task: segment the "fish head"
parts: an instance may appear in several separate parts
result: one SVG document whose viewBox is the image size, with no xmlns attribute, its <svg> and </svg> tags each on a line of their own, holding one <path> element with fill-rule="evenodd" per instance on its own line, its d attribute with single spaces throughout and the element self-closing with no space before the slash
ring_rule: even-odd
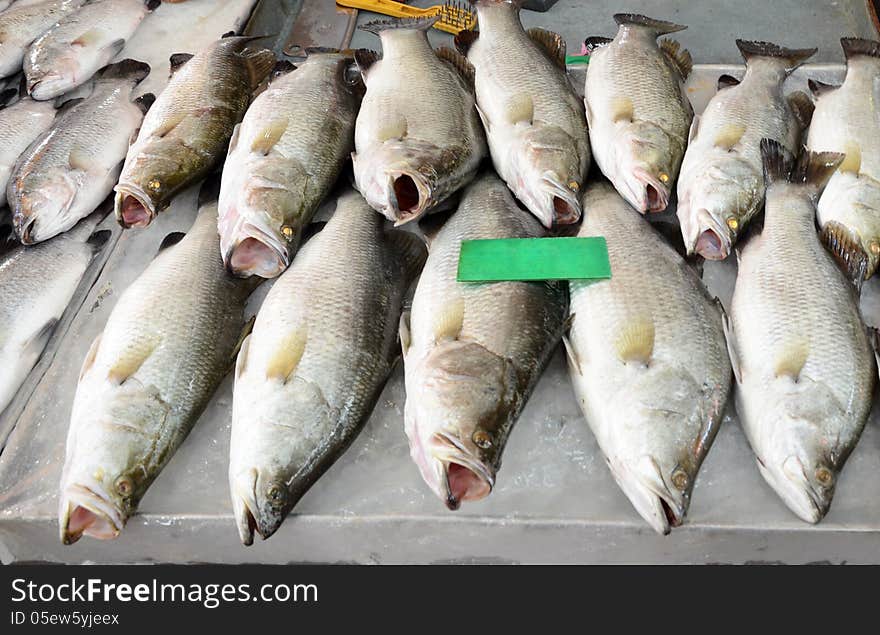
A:
<svg viewBox="0 0 880 635">
<path fill-rule="evenodd" d="M 233 414 L 233 427 L 229 469 L 230 489 L 236 523 L 242 543 L 251 546 L 256 532 L 264 540 L 274 534 L 320 472 L 313 462 L 337 426 L 342 414 L 327 403 L 320 388 L 314 383 L 295 376 L 284 381 L 262 377 L 253 382 L 254 377 L 237 378 Z"/>
<path fill-rule="evenodd" d="M 511 150 L 509 160 L 512 173 L 513 188 L 517 196 L 545 227 L 572 224 L 580 220 L 582 213 L 580 194 L 583 179 L 578 150 L 573 139 L 560 129 L 548 126 L 532 126 L 529 132 L 521 135 L 518 142 Z"/>
<path fill-rule="evenodd" d="M 156 439 L 161 435 L 170 409 L 153 387 L 146 388 L 135 380 L 129 380 L 120 385 L 110 386 L 111 382 L 103 382 L 107 389 L 93 392 L 99 397 L 94 399 L 82 398 L 80 389 L 75 403 L 62 478 L 59 511 L 60 536 L 63 544 L 72 544 L 84 535 L 99 539 L 117 538 L 166 458 L 154 456 Z"/>
<path fill-rule="evenodd" d="M 80 219 L 71 215 L 73 204 L 79 188 L 75 173 L 71 171 L 55 171 L 42 178 L 37 186 L 20 188 L 14 204 L 13 220 L 16 231 L 23 244 L 34 244 L 48 239 L 73 227 Z"/>
<path fill-rule="evenodd" d="M 239 277 L 258 276 L 264 278 L 275 278 L 286 270 L 301 239 L 303 224 L 307 223 L 304 186 L 309 180 L 303 169 L 286 161 L 281 163 L 273 158 L 264 160 L 247 170 L 247 178 L 224 178 L 219 199 L 219 230 L 224 264 L 231 273 Z"/>
<path fill-rule="evenodd" d="M 362 154 L 358 153 L 353 156 L 354 169 L 357 187 L 369 204 L 398 226 L 417 220 L 434 208 L 445 197 L 445 193 L 449 188 L 449 177 L 460 158 L 454 150 L 444 150 L 430 143 L 407 138 L 386 141 L 381 146 Z"/>
<path fill-rule="evenodd" d="M 681 156 L 681 152 L 676 152 L 671 139 L 663 130 L 654 125 L 641 122 L 618 127 L 619 140 L 616 147 L 614 172 L 618 178 L 612 179 L 621 195 L 640 213 L 663 212 L 669 204 L 671 188 L 678 171 L 678 162 L 675 158 Z"/>
<path fill-rule="evenodd" d="M 513 399 L 508 392 L 514 381 L 509 363 L 474 342 L 448 341 L 434 349 L 408 378 L 405 423 L 412 458 L 418 467 L 424 480 L 450 510 L 458 509 L 462 501 L 483 499 L 493 488 L 514 409 Z"/>
<path fill-rule="evenodd" d="M 720 166 L 710 163 L 699 166 L 700 174 L 695 176 L 684 189 L 680 188 L 677 212 L 685 245 L 689 255 L 698 254 L 708 260 L 722 260 L 728 257 L 734 245 L 763 201 L 763 177 L 752 170 L 732 170 L 730 166 Z"/>
<path fill-rule="evenodd" d="M 612 400 L 614 425 L 610 427 L 603 441 L 603 447 L 608 465 L 616 481 L 636 510 L 657 532 L 664 535 L 684 522 L 701 462 L 708 450 L 706 430 L 715 430 L 721 415 L 714 406 L 694 408 L 694 404 L 707 404 L 702 389 L 689 376 L 675 369 L 647 368 L 634 371 L 639 374 L 627 384 L 627 394 L 639 397 Z"/>
<path fill-rule="evenodd" d="M 42 63 L 36 65 L 35 70 L 27 74 L 27 92 L 34 100 L 46 100 L 53 99 L 69 91 L 77 85 L 77 79 L 84 76 L 84 63 L 93 61 L 85 59 L 85 56 L 97 58 L 90 50 L 84 50 L 79 47 L 68 46 L 61 48 L 55 48 L 51 60 L 47 59 Z"/>
<path fill-rule="evenodd" d="M 806 522 L 817 523 L 826 515 L 832 501 L 838 474 L 853 444 L 841 436 L 839 431 L 851 427 L 846 414 L 830 391 L 819 383 L 803 378 L 796 383 L 786 378 L 776 379 L 776 384 L 787 383 L 788 390 L 778 391 L 776 399 L 763 408 L 757 425 L 751 428 L 764 432 L 759 436 L 750 438 L 755 449 L 759 470 L 767 482 L 794 513 Z"/>
</svg>

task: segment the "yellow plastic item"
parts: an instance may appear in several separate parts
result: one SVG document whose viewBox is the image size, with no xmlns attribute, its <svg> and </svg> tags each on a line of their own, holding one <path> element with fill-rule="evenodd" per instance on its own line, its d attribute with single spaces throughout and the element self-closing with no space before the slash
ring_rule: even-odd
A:
<svg viewBox="0 0 880 635">
<path fill-rule="evenodd" d="M 370 11 L 397 18 L 411 18 L 428 17 L 440 14 L 441 18 L 432 26 L 437 29 L 452 34 L 456 34 L 465 29 L 473 29 L 476 24 L 476 14 L 466 6 L 465 2 L 455 1 L 426 8 L 412 7 L 402 3 L 391 0 L 336 0 L 336 5 Z"/>
</svg>

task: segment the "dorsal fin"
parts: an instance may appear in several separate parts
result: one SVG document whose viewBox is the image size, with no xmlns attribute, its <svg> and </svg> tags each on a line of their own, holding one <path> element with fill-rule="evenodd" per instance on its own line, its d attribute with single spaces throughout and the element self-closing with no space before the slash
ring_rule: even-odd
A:
<svg viewBox="0 0 880 635">
<path fill-rule="evenodd" d="M 157 251 L 157 255 L 162 252 L 166 249 L 170 247 L 179 243 L 185 236 L 185 232 L 171 232 L 164 237 Z"/>
<path fill-rule="evenodd" d="M 297 68 L 293 63 L 288 60 L 278 60 L 275 64 L 270 74 L 270 82 L 293 71 Z"/>
<path fill-rule="evenodd" d="M 170 73 L 172 76 L 187 62 L 195 55 L 188 53 L 174 53 L 169 57 L 170 69 Z"/>
<path fill-rule="evenodd" d="M 690 52 L 686 49 L 682 48 L 679 42 L 670 38 L 665 38 L 659 42 L 659 47 L 673 67 L 677 70 L 682 79 L 687 79 L 692 69 L 692 58 Z"/>
<path fill-rule="evenodd" d="M 441 17 L 440 12 L 434 15 L 426 17 L 404 18 L 392 18 L 376 20 L 364 24 L 359 27 L 362 30 L 379 36 L 384 31 L 404 29 L 423 31 L 428 31 Z"/>
<path fill-rule="evenodd" d="M 582 45 L 581 54 L 584 55 L 591 55 L 595 50 L 608 45 L 613 41 L 613 38 L 602 36 L 592 36 L 585 39 Z"/>
<path fill-rule="evenodd" d="M 809 89 L 813 95 L 817 98 L 828 92 L 839 88 L 839 86 L 819 81 L 820 80 L 808 79 L 808 85 Z"/>
<path fill-rule="evenodd" d="M 144 93 L 144 94 L 135 99 L 133 103 L 140 109 L 143 114 L 146 114 L 155 102 L 156 98 L 155 94 L 151 93 Z"/>
<path fill-rule="evenodd" d="M 794 91 L 787 97 L 789 105 L 801 125 L 802 130 L 806 128 L 810 125 L 814 110 L 814 104 L 807 94 L 802 91 Z"/>
<path fill-rule="evenodd" d="M 461 54 L 466 55 L 475 41 L 478 39 L 479 35 L 478 31 L 468 29 L 464 29 L 454 36 L 454 44 L 456 48 Z"/>
<path fill-rule="evenodd" d="M 558 34 L 545 29 L 536 27 L 528 30 L 527 32 L 531 40 L 544 50 L 550 60 L 563 70 L 566 70 L 566 44 L 564 39 Z"/>
<path fill-rule="evenodd" d="M 441 47 L 435 50 L 437 57 L 447 62 L 456 70 L 465 81 L 468 86 L 473 89 L 475 81 L 475 70 L 466 57 L 454 49 L 447 47 Z"/>
<path fill-rule="evenodd" d="M 362 76 L 366 76 L 369 69 L 379 58 L 379 54 L 375 51 L 368 49 L 357 49 L 354 53 L 354 58 L 357 66 Z"/>
<path fill-rule="evenodd" d="M 736 86 L 740 84 L 740 80 L 728 74 L 724 74 L 718 77 L 717 84 L 717 90 L 722 90 L 720 89 Z"/>
</svg>

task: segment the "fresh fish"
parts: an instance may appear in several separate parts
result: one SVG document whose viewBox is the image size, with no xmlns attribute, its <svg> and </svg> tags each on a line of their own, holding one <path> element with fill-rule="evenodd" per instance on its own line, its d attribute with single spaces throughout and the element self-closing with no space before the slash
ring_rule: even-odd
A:
<svg viewBox="0 0 880 635">
<path fill-rule="evenodd" d="M 0 110 L 0 207 L 5 206 L 7 202 L 6 191 L 13 168 L 20 155 L 42 134 L 50 128 L 55 120 L 56 112 L 54 104 L 45 102 L 38 102 L 28 98 L 24 98 Z"/>
<path fill-rule="evenodd" d="M 814 53 L 816 49 L 786 49 L 770 43 L 736 40 L 737 45 L 746 62 L 746 72 L 741 82 L 725 74 L 719 80 L 717 93 L 710 101 L 701 117 L 694 117 L 677 187 L 678 199 L 677 213 L 688 254 L 696 253 L 709 260 L 722 260 L 728 256 L 734 244 L 764 203 L 764 188 L 760 144 L 762 138 L 776 139 L 792 153 L 800 147 L 801 134 L 809 123 L 813 105 L 805 93 L 798 91 L 786 96 L 783 91 L 784 82 L 790 73 Z"/>
<path fill-rule="evenodd" d="M 698 472 L 720 426 L 732 379 L 719 306 L 710 296 L 694 271 L 649 223 L 645 221 L 609 184 L 599 182 L 588 185 L 583 197 L 584 219 L 578 236 L 605 236 L 613 275 L 608 281 L 570 281 L 572 324 L 566 342 L 570 373 L 576 396 L 617 483 L 639 513 L 658 533 L 665 534 L 684 521 Z"/>
<path fill-rule="evenodd" d="M 101 218 L 93 214 L 63 236 L 34 247 L 18 246 L 0 256 L 0 369 L 0 413 L 7 406 L 41 355 L 58 322 L 67 307 L 96 253 L 106 241 L 109 232 L 92 233 Z"/>
<path fill-rule="evenodd" d="M 24 72 L 27 79 L 27 91 L 34 99 L 49 100 L 69 91 L 87 81 L 100 69 L 111 62 L 122 50 L 145 16 L 160 4 L 160 0 L 92 0 L 77 11 L 66 15 L 57 23 L 33 42 L 24 57 Z"/>
<path fill-rule="evenodd" d="M 589 37 L 585 45 L 591 52 L 585 83 L 585 104 L 593 155 L 600 168 L 626 200 L 641 213 L 665 211 L 685 151 L 693 110 L 682 86 L 692 67 L 690 54 L 673 39 L 656 40 L 658 36 L 683 30 L 687 27 L 632 14 L 618 14 L 613 17 L 620 27 L 614 39 Z"/>
<path fill-rule="evenodd" d="M 797 161 L 778 141 L 764 140 L 761 147 L 767 184 L 763 231 L 744 244 L 732 302 L 728 333 L 733 367 L 737 381 L 737 411 L 764 478 L 794 513 L 807 522 L 817 523 L 829 509 L 839 473 L 858 440 L 870 410 L 875 379 L 874 356 L 853 288 L 820 242 L 815 229 L 815 205 L 823 187 L 843 158 L 841 153 L 804 153 Z"/>
<path fill-rule="evenodd" d="M 816 96 L 816 106 L 806 145 L 813 151 L 829 151 L 845 153 L 845 159 L 829 182 L 818 202 L 818 220 L 823 241 L 858 287 L 875 272 L 880 261 L 880 105 L 880 42 L 853 38 L 843 38 L 841 42 L 846 56 L 847 72 L 843 83 L 838 89 L 812 80 L 810 86 Z"/>
<path fill-rule="evenodd" d="M 36 39 L 61 19 L 84 4 L 87 0 L 59 0 L 25 1 L 21 0 L 0 14 L 0 78 L 15 74 L 21 70 L 26 48 Z"/>
<path fill-rule="evenodd" d="M 366 84 L 366 94 L 356 123 L 355 152 L 352 156 L 356 186 L 372 207 L 399 225 L 416 219 L 439 208 L 455 193 L 474 178 L 478 166 L 487 151 L 483 130 L 476 112 L 473 90 L 473 69 L 465 57 L 448 47 L 433 51 L 425 33 L 438 20 L 437 16 L 429 18 L 376 21 L 360 27 L 381 37 L 383 57 L 377 61 L 373 52 L 359 51 L 356 56 Z"/>
<path fill-rule="evenodd" d="M 69 102 L 69 108 L 57 118 L 56 124 L 37 138 L 17 161 L 10 178 L 7 193 L 17 233 L 22 243 L 31 244 L 45 240 L 65 231 L 94 210 L 111 194 L 130 140 L 136 134 L 153 95 L 149 94 L 132 103 L 132 90 L 151 72 L 148 64 L 134 60 L 124 60 L 104 68 L 98 75 L 91 95 L 80 102 Z"/>
<path fill-rule="evenodd" d="M 506 440 L 563 331 L 568 306 L 564 285 L 557 283 L 511 282 L 472 284 L 456 282 L 461 240 L 496 238 L 531 238 L 543 236 L 543 229 L 531 214 L 519 208 L 503 181 L 486 174 L 465 190 L 460 206 L 432 241 L 428 259 L 413 298 L 411 316 L 404 316 L 401 326 L 405 371 L 406 398 L 404 420 L 412 457 L 429 487 L 454 511 L 464 500 L 478 500 L 488 495 L 493 488 Z"/>
<path fill-rule="evenodd" d="M 362 85 L 346 77 L 353 59 L 348 55 L 326 50 L 314 50 L 298 68 L 273 80 L 267 89 L 256 98 L 233 135 L 224 169 L 219 203 L 221 248 L 225 264 L 236 276 L 276 277 L 288 267 L 299 244 L 303 229 L 337 180 L 354 147 L 354 125 L 362 93 Z"/>
<path fill-rule="evenodd" d="M 255 529 L 264 539 L 273 534 L 300 498 L 348 447 L 366 422 L 399 354 L 397 335 L 403 297 L 427 256 L 423 242 L 410 232 L 383 229 L 384 219 L 373 211 L 357 192 L 342 195 L 332 220 L 303 249 L 290 268 L 275 283 L 262 306 L 251 336 L 244 343 L 236 365 L 229 475 L 235 515 L 242 543 L 251 545 Z"/>
<path fill-rule="evenodd" d="M 61 485 L 59 517 L 61 541 L 69 545 L 84 535 L 102 539 L 116 538 L 144 494 L 183 441 L 233 363 L 237 344 L 243 331 L 245 302 L 254 285 L 229 275 L 223 266 L 216 229 L 216 203 L 203 206 L 191 230 L 179 243 L 165 248 L 118 300 L 101 335 L 96 338 L 84 360 L 74 400 Z"/>
<path fill-rule="evenodd" d="M 229 36 L 222 38 L 195 55 L 177 54 L 172 56 L 172 78 L 146 116 L 137 139 L 128 151 L 116 191 L 115 206 L 116 217 L 123 227 L 145 227 L 163 210 L 180 191 L 204 178 L 224 157 L 234 128 L 241 120 L 250 102 L 252 91 L 267 75 L 275 63 L 274 54 L 267 50 L 245 50 L 246 44 L 257 38 Z"/>
<path fill-rule="evenodd" d="M 474 66 L 477 107 L 484 126 L 495 168 L 517 197 L 546 227 L 577 222 L 581 218 L 580 191 L 590 165 L 590 148 L 583 104 L 568 80 L 565 69 L 566 48 L 564 39 L 554 33 L 538 28 L 524 30 L 519 18 L 521 0 L 470 0 L 475 4 L 480 32 L 462 31 L 456 39 L 456 44 Z"/>
</svg>

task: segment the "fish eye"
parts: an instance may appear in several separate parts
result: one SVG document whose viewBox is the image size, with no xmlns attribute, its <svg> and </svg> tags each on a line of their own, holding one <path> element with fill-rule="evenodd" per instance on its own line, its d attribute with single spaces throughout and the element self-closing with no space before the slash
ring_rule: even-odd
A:
<svg viewBox="0 0 880 635">
<path fill-rule="evenodd" d="M 833 473 L 826 467 L 822 466 L 816 470 L 816 478 L 821 485 L 825 487 L 829 487 L 833 483 L 834 479 Z"/>
<path fill-rule="evenodd" d="M 478 430 L 473 433 L 472 438 L 473 442 L 481 449 L 488 449 L 492 446 L 492 442 L 490 434 L 484 430 Z"/>
<path fill-rule="evenodd" d="M 121 476 L 116 480 L 115 487 L 118 494 L 124 497 L 130 496 L 134 489 L 134 486 L 132 481 L 129 477 L 125 476 Z"/>
<path fill-rule="evenodd" d="M 282 488 L 277 485 L 272 484 L 267 491 L 267 498 L 271 501 L 276 503 L 281 501 L 283 497 L 283 493 Z"/>
<path fill-rule="evenodd" d="M 683 492 L 687 488 L 689 483 L 689 479 L 687 474 L 682 468 L 677 468 L 672 475 L 672 482 L 675 487 Z"/>
</svg>

